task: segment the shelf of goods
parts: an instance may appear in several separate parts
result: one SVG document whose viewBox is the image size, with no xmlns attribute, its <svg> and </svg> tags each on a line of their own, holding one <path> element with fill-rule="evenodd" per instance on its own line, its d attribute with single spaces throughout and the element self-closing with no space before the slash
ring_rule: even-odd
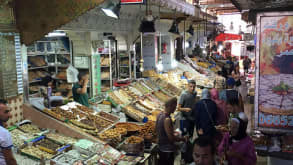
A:
<svg viewBox="0 0 293 165">
<path fill-rule="evenodd" d="M 80 131 L 91 135 L 95 137 L 98 137 L 98 133 L 109 127 L 115 123 L 119 120 L 119 118 L 113 115 L 109 114 L 105 112 L 99 112 L 99 113 L 87 107 L 74 102 L 72 102 L 65 105 L 63 106 L 50 109 L 45 109 L 44 112 L 60 121 L 62 121 L 74 128 L 78 129 Z"/>
<path fill-rule="evenodd" d="M 116 73 L 116 69 L 115 65 L 116 65 L 115 59 L 116 55 L 116 45 L 115 41 L 109 40 L 97 40 L 99 41 L 94 41 L 92 42 L 93 50 L 96 53 L 94 54 L 99 54 L 100 58 L 100 65 L 101 69 L 100 73 L 101 85 L 101 91 L 104 92 L 108 91 L 108 90 L 112 89 L 113 83 L 113 77 L 115 77 Z"/>
<path fill-rule="evenodd" d="M 59 87 L 60 83 L 64 85 L 64 84 L 58 81 L 62 80 L 66 80 L 66 70 L 70 63 L 71 65 L 71 56 L 69 51 L 64 44 L 63 39 L 56 37 L 58 38 L 50 39 L 46 38 L 41 41 L 37 41 L 33 44 L 27 47 L 28 71 L 28 76 L 29 80 L 28 85 L 29 91 L 29 95 L 33 94 L 41 89 L 39 87 L 45 84 L 41 84 L 42 78 L 47 77 L 45 76 L 50 76 L 56 80 L 56 87 Z"/>
<path fill-rule="evenodd" d="M 183 60 L 178 63 L 178 67 L 181 69 L 192 73 L 194 77 L 193 79 L 195 79 L 197 83 L 197 85 L 208 88 L 213 88 L 215 85 L 215 83 L 219 83 L 218 85 L 216 84 L 216 87 L 223 87 L 223 78 L 220 79 L 222 80 L 219 80 L 221 76 L 217 75 L 216 73 L 219 71 L 221 71 L 221 68 L 214 62 L 197 62 L 200 61 L 204 61 L 204 59 L 199 59 L 198 57 L 191 59 L 189 57 L 185 57 Z M 216 79 L 217 76 L 217 81 Z"/>
<path fill-rule="evenodd" d="M 131 78 L 130 77 L 131 69 L 131 65 L 130 56 L 126 53 L 128 52 L 122 51 L 121 51 L 118 53 L 119 57 L 119 63 L 118 61 L 119 69 L 119 76 L 118 74 L 119 79 Z"/>
<path fill-rule="evenodd" d="M 147 118 L 148 120 L 152 121 L 156 121 L 157 114 L 164 110 L 164 103 L 172 97 L 178 97 L 181 93 L 179 89 L 166 82 L 162 82 L 156 79 L 142 79 L 132 83 L 128 86 L 122 87 L 116 90 L 110 91 L 108 93 L 108 99 L 114 106 L 118 106 L 122 107 L 122 111 L 127 115 L 135 120 L 140 122 Z"/>
</svg>

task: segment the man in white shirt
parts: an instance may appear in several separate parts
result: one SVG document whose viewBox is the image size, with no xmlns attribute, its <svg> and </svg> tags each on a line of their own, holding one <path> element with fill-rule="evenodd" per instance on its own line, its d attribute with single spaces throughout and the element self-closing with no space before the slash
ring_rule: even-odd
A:
<svg viewBox="0 0 293 165">
<path fill-rule="evenodd" d="M 11 116 L 9 108 L 7 105 L 7 104 L 6 100 L 4 100 L 0 99 L 0 165 L 17 165 L 17 163 L 13 155 L 12 150 L 13 145 L 11 136 L 8 130 L 3 127 L 3 123 L 8 121 Z"/>
</svg>

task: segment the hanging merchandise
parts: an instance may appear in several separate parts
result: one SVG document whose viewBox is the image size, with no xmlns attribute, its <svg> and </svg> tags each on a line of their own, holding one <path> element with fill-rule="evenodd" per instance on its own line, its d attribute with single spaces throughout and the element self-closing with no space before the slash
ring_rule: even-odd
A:
<svg viewBox="0 0 293 165">
<path fill-rule="evenodd" d="M 77 76 L 78 74 L 78 70 L 71 65 L 68 65 L 70 66 L 66 69 L 67 77 L 67 82 L 69 83 L 73 83 L 78 82 Z"/>
</svg>

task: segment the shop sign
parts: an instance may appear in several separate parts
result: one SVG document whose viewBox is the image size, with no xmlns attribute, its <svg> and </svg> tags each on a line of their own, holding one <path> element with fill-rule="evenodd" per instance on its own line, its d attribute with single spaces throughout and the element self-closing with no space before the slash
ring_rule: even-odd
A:
<svg viewBox="0 0 293 165">
<path fill-rule="evenodd" d="M 144 0 L 121 0 L 121 4 L 140 4 L 144 3 Z"/>
<path fill-rule="evenodd" d="M 292 34 L 293 24 L 293 12 L 279 13 L 262 13 L 258 14 L 257 35 L 256 63 L 257 67 L 256 72 L 256 94 L 255 101 L 256 125 L 260 130 L 272 132 L 288 132 L 289 130 L 293 131 L 293 38 Z"/>
</svg>

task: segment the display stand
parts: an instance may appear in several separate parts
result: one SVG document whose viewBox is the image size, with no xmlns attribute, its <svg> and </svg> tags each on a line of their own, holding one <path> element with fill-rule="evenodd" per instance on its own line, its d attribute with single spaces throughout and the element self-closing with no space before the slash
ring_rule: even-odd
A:
<svg viewBox="0 0 293 165">
<path fill-rule="evenodd" d="M 54 37 L 50 38 L 46 38 L 42 40 L 38 41 L 31 45 L 27 49 L 27 59 L 29 64 L 28 69 L 28 78 L 29 76 L 28 88 L 33 86 L 37 88 L 42 80 L 41 72 L 45 76 L 50 73 L 50 76 L 56 80 L 56 87 L 58 88 L 60 84 L 66 83 L 66 69 L 71 63 L 71 58 L 72 60 L 70 49 L 69 51 L 70 47 L 66 48 L 63 42 L 67 38 Z M 37 93 L 40 91 L 34 91 L 29 90 L 29 96 L 33 96 Z M 65 43 L 69 46 L 69 42 Z"/>
<path fill-rule="evenodd" d="M 66 136 L 72 137 L 80 139 L 87 139 L 93 141 L 100 141 L 100 140 L 90 135 L 77 130 L 75 127 L 71 127 L 70 125 L 67 125 L 64 123 L 55 119 L 40 111 L 39 111 L 30 105 L 28 104 L 24 104 L 23 107 L 23 115 L 25 119 L 29 119 L 30 120 L 35 124 L 42 128 L 54 129 L 55 130 L 61 133 Z"/>
<path fill-rule="evenodd" d="M 100 57 L 100 65 L 101 71 L 100 69 L 100 74 L 99 79 L 100 77 L 101 92 L 105 92 L 113 88 L 113 77 L 115 77 L 116 73 L 116 67 L 115 63 L 116 53 L 116 41 L 112 40 L 95 40 L 97 41 L 92 41 L 92 54 L 99 55 Z"/>
<path fill-rule="evenodd" d="M 118 78 L 121 79 L 131 78 L 131 54 L 124 51 L 120 51 L 118 55 L 119 59 L 118 65 L 119 67 L 118 71 L 119 70 Z"/>
</svg>

